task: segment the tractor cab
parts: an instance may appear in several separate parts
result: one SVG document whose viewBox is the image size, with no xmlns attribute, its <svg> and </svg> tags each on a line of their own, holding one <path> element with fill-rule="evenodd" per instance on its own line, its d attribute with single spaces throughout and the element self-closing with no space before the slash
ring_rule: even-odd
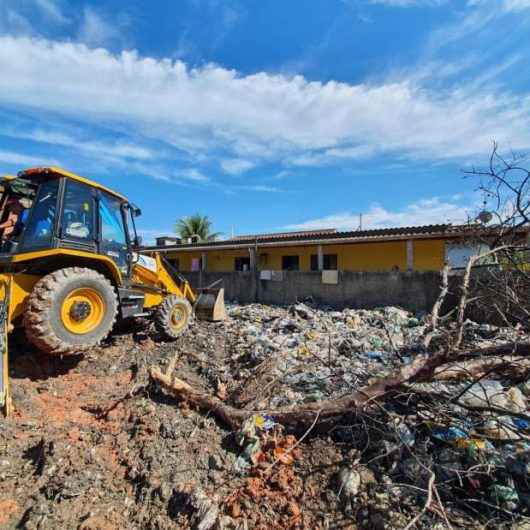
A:
<svg viewBox="0 0 530 530">
<path fill-rule="evenodd" d="M 114 261 L 124 276 L 130 273 L 132 248 L 139 245 L 139 239 L 136 233 L 135 219 L 141 212 L 121 195 L 99 184 L 57 168 L 34 168 L 19 172 L 17 177 L 5 177 L 0 183 L 0 258 L 52 249 L 69 249 L 105 255 Z"/>
</svg>

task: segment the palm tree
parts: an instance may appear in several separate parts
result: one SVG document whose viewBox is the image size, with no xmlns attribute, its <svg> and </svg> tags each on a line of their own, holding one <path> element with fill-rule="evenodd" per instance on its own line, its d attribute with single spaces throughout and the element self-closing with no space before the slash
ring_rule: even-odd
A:
<svg viewBox="0 0 530 530">
<path fill-rule="evenodd" d="M 211 233 L 212 223 L 208 216 L 203 216 L 197 213 L 197 214 L 181 218 L 176 222 L 175 229 L 176 233 L 183 239 L 188 239 L 190 238 L 194 241 L 214 241 L 219 237 L 221 233 Z"/>
</svg>

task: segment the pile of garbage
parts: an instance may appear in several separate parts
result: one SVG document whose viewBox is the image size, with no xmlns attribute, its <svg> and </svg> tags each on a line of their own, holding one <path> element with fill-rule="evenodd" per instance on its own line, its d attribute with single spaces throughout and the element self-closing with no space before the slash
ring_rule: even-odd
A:
<svg viewBox="0 0 530 530">
<path fill-rule="evenodd" d="M 415 315 L 398 307 L 387 307 L 371 310 L 353 310 L 333 311 L 300 303 L 286 308 L 257 304 L 228 306 L 229 318 L 225 325 L 231 344 L 232 355 L 229 367 L 230 376 L 240 380 L 257 380 L 262 375 L 270 382 L 262 381 L 260 408 L 273 408 L 336 397 L 350 393 L 374 377 L 384 377 L 399 367 L 410 363 L 416 354 L 424 350 L 423 341 L 427 326 L 426 315 Z M 465 328 L 468 342 L 480 349 L 513 339 L 517 332 L 509 328 L 500 328 L 487 324 L 478 324 L 468 321 Z"/>
<path fill-rule="evenodd" d="M 436 507 L 428 511 L 433 520 L 459 521 L 466 526 L 474 512 L 502 522 L 530 514 L 530 418 L 527 414 L 530 395 L 530 366 L 522 364 L 518 380 L 500 370 L 492 370 L 478 377 L 462 368 L 458 375 L 437 373 L 433 381 L 412 384 L 382 403 L 380 413 L 347 417 L 333 429 L 333 441 L 348 447 L 350 452 L 346 463 L 336 475 L 336 491 L 345 510 L 352 510 L 366 494 L 366 476 L 372 493 L 389 509 L 397 504 L 413 513 L 429 498 L 435 498 Z M 332 311 L 300 303 L 289 307 L 274 307 L 257 304 L 228 307 L 229 319 L 223 326 L 230 346 L 224 369 L 231 402 L 236 406 L 256 410 L 293 406 L 346 396 L 377 379 L 381 379 L 412 363 L 418 354 L 427 355 L 424 339 L 429 329 L 429 318 L 394 307 L 366 310 Z M 240 452 L 233 469 L 241 475 L 249 474 L 258 467 L 271 432 L 281 428 L 272 414 L 252 416 L 235 435 Z M 485 351 L 500 345 L 528 341 L 528 335 L 518 327 L 499 327 L 467 321 L 464 330 L 464 346 L 469 350 Z M 514 354 L 513 361 L 515 365 L 522 359 Z"/>
<path fill-rule="evenodd" d="M 230 318 L 226 325 L 235 353 L 231 360 L 231 369 L 241 380 L 260 376 L 261 371 L 274 385 L 274 392 L 267 393 L 268 399 L 263 408 L 285 406 L 342 395 L 363 384 L 371 377 L 385 375 L 401 363 L 410 362 L 412 352 L 417 350 L 425 326 L 415 316 L 399 308 L 387 307 L 380 310 L 361 310 L 327 311 L 299 303 L 288 308 L 274 307 L 255 304 L 243 306 L 231 306 L 228 311 Z M 262 401 L 266 396 L 262 393 Z"/>
</svg>

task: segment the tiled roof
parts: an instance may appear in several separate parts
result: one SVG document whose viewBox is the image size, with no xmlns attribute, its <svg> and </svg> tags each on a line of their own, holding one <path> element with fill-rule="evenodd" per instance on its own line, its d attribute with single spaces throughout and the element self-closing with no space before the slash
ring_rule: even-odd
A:
<svg viewBox="0 0 530 530">
<path fill-rule="evenodd" d="M 322 235 L 328 235 L 337 233 L 336 228 L 327 228 L 329 229 L 312 230 L 298 231 L 282 232 L 270 233 L 254 234 L 240 235 L 232 237 L 227 241 L 253 241 L 257 240 L 260 241 L 266 239 L 290 239 L 294 237 L 309 237 L 313 238 Z"/>
<path fill-rule="evenodd" d="M 388 236 L 406 236 L 418 234 L 438 234 L 445 233 L 453 226 L 445 224 L 412 227 L 405 227 L 378 229 L 349 231 L 343 231 L 339 232 L 335 230 L 327 231 L 298 232 L 290 233 L 282 233 L 279 238 L 277 234 L 265 234 L 247 238 L 247 239 L 238 238 L 237 244 L 246 243 L 251 244 L 255 243 L 257 238 L 258 243 L 271 242 L 281 239 L 287 241 L 297 241 L 327 239 L 347 239 L 356 238 L 363 239 L 368 237 L 372 237 L 376 238 Z M 227 245 L 232 241 L 236 242 L 235 240 L 230 240 L 222 242 Z"/>
<path fill-rule="evenodd" d="M 444 236 L 449 237 L 454 237 L 469 231 L 476 231 L 477 227 L 472 227 L 465 225 L 435 224 L 431 225 L 363 230 L 339 232 L 333 229 L 284 233 L 258 234 L 251 236 L 239 236 L 233 239 L 189 244 L 170 245 L 162 247 L 146 247 L 146 250 L 153 250 L 157 248 L 164 251 L 192 249 L 197 248 L 214 248 L 219 247 L 228 248 L 232 247 L 236 248 L 257 245 L 272 245 L 314 243 L 321 241 L 341 243 L 341 239 L 350 242 L 372 240 L 392 240 L 419 237 L 423 238 Z"/>
</svg>

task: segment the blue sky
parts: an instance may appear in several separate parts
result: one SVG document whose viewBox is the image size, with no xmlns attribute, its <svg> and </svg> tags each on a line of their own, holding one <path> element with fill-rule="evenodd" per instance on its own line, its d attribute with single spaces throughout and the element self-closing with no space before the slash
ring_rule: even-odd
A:
<svg viewBox="0 0 530 530">
<path fill-rule="evenodd" d="M 216 229 L 228 235 L 278 230 L 328 227 L 355 229 L 362 212 L 365 227 L 399 226 L 462 220 L 480 204 L 476 181 L 463 178 L 462 169 L 485 163 L 494 138 L 504 150 L 526 151 L 530 146 L 530 0 L 180 0 L 176 1 L 110 0 L 0 0 L 0 173 L 12 173 L 27 166 L 55 164 L 95 179 L 126 194 L 143 209 L 140 227 L 146 239 L 171 232 L 176 218 L 197 212 L 211 216 Z"/>
</svg>

